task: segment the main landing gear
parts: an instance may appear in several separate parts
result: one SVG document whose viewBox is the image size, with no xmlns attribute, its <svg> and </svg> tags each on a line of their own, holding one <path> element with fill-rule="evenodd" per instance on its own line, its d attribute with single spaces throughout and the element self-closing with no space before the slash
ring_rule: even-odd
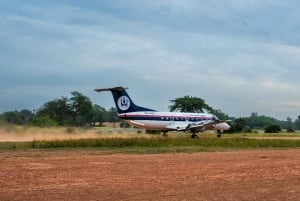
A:
<svg viewBox="0 0 300 201">
<path fill-rule="evenodd" d="M 198 136 L 196 133 L 193 133 L 191 137 L 192 138 L 194 139 L 199 137 Z"/>
<path fill-rule="evenodd" d="M 162 134 L 163 137 L 168 137 L 167 132 L 163 132 L 163 136 Z"/>
<path fill-rule="evenodd" d="M 217 130 L 217 137 L 220 138 L 221 138 L 222 134 L 220 133 L 223 133 L 219 130 Z"/>
</svg>

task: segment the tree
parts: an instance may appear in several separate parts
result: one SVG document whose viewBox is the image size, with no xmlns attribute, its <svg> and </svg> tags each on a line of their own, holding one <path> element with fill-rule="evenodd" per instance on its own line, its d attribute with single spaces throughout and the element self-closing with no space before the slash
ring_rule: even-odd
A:
<svg viewBox="0 0 300 201">
<path fill-rule="evenodd" d="M 247 125 L 246 127 L 246 122 L 245 118 L 240 118 L 242 117 L 235 119 L 234 119 L 229 130 L 225 132 L 232 133 L 248 132 L 251 132 L 251 130 Z"/>
<path fill-rule="evenodd" d="M 221 111 L 222 110 L 217 109 L 213 109 L 209 112 L 212 114 L 216 115 L 219 119 L 226 120 L 230 119 L 230 117 L 226 114 Z"/>
<path fill-rule="evenodd" d="M 92 113 L 91 117 L 89 121 L 90 125 L 91 125 L 95 126 L 97 122 L 99 122 L 101 127 L 102 123 L 103 124 L 105 116 L 106 111 L 105 108 L 104 108 L 100 106 L 95 104 L 96 105 L 93 105 Z"/>
<path fill-rule="evenodd" d="M 11 124 L 22 125 L 23 123 L 23 121 L 19 112 L 17 111 L 8 111 L 10 112 L 6 112 L 2 114 L 2 116 L 3 120 L 9 124 Z"/>
<path fill-rule="evenodd" d="M 38 110 L 37 115 L 38 117 L 45 116 L 43 117 L 48 117 L 56 122 L 60 125 L 74 125 L 78 126 L 86 124 L 90 120 L 93 115 L 93 109 L 91 100 L 87 97 L 76 91 L 72 92 L 71 91 L 72 97 L 70 98 L 62 97 L 62 98 L 51 101 L 46 103 Z"/>
<path fill-rule="evenodd" d="M 24 110 L 26 109 L 19 111 L 12 111 L 6 112 L 1 115 L 4 122 L 11 124 L 20 125 L 24 125 L 31 121 L 34 116 L 34 114 L 29 110 Z"/>
<path fill-rule="evenodd" d="M 300 129 L 300 114 L 297 119 L 295 121 L 295 125 L 297 129 Z"/>
<path fill-rule="evenodd" d="M 73 91 L 70 98 L 62 97 L 45 103 L 37 110 L 36 114 L 28 110 L 15 111 L 7 112 L 0 114 L 0 123 L 6 123 L 19 125 L 23 125 L 28 124 L 40 126 L 52 126 L 67 125 L 80 126 L 89 124 L 94 125 L 99 121 L 101 125 L 105 121 L 116 122 L 120 120 L 116 117 L 117 112 L 116 108 L 112 108 L 108 111 L 98 105 L 93 105 L 91 100 L 86 96 L 76 91 Z"/>
<path fill-rule="evenodd" d="M 88 120 L 92 113 L 93 109 L 92 103 L 90 99 L 82 94 L 76 91 L 70 93 L 74 96 L 69 99 L 68 105 L 71 117 L 72 117 L 72 123 L 75 125 L 84 125 Z"/>
<path fill-rule="evenodd" d="M 108 110 L 107 115 L 107 121 L 112 122 L 114 127 L 115 127 L 115 123 L 119 121 L 120 121 L 120 120 L 117 115 L 117 109 L 114 107 L 112 107 Z"/>
<path fill-rule="evenodd" d="M 34 126 L 45 127 L 54 127 L 59 125 L 57 121 L 56 123 L 56 121 L 52 119 L 47 116 L 36 116 L 35 119 L 34 117 L 30 123 L 30 125 Z"/>
<path fill-rule="evenodd" d="M 35 115 L 34 114 L 31 110 L 24 109 L 20 111 L 20 115 L 23 122 L 23 125 L 28 123 L 33 119 Z"/>
<path fill-rule="evenodd" d="M 281 132 L 281 127 L 280 126 L 276 124 L 271 124 L 273 125 L 270 125 L 266 127 L 264 132 L 267 133 L 276 133 Z"/>
<path fill-rule="evenodd" d="M 212 109 L 209 105 L 207 105 L 203 99 L 195 97 L 189 96 L 188 95 L 186 96 L 172 100 L 170 101 L 173 103 L 170 107 L 169 105 L 170 111 L 191 112 L 204 112 L 204 108 L 205 109 L 209 111 L 213 110 Z"/>
<path fill-rule="evenodd" d="M 265 116 L 263 115 L 259 115 L 256 113 L 252 113 L 250 117 L 245 118 L 246 122 L 247 125 L 250 126 L 251 129 L 256 128 L 264 128 L 270 125 L 275 124 L 279 124 L 279 121 L 274 118 Z"/>
<path fill-rule="evenodd" d="M 61 97 L 63 98 L 53 100 L 46 103 L 39 109 L 37 113 L 37 117 L 47 117 L 58 123 L 59 125 L 63 125 L 70 124 L 70 123 L 72 120 L 70 113 L 68 102 L 68 98 L 64 97 Z"/>
<path fill-rule="evenodd" d="M 235 122 L 235 126 L 236 132 L 240 132 L 245 128 L 246 124 L 246 122 L 244 118 L 239 118 L 234 121 Z"/>
<path fill-rule="evenodd" d="M 294 131 L 292 119 L 289 117 L 287 117 L 285 128 L 286 128 L 288 132 L 290 132 Z"/>
</svg>

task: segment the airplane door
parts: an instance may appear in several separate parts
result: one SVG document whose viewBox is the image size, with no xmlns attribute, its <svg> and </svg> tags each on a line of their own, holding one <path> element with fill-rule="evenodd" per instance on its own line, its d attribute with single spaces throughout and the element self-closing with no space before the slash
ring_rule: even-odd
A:
<svg viewBox="0 0 300 201">
<path fill-rule="evenodd" d="M 173 125 L 174 123 L 174 117 L 172 115 L 170 118 L 170 124 Z"/>
<path fill-rule="evenodd" d="M 189 120 L 189 118 L 187 117 L 185 117 L 185 122 L 188 122 Z"/>
</svg>

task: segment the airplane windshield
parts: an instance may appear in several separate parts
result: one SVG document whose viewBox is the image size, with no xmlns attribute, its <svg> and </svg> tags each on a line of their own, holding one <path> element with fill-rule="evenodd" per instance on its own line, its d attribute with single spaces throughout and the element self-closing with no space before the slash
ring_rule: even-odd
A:
<svg viewBox="0 0 300 201">
<path fill-rule="evenodd" d="M 218 121 L 219 121 L 218 117 L 214 116 L 213 119 L 213 120 Z"/>
</svg>

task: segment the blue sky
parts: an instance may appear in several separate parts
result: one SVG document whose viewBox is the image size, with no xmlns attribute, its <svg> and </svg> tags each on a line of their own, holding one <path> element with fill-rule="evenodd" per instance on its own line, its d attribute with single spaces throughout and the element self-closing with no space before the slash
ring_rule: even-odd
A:
<svg viewBox="0 0 300 201">
<path fill-rule="evenodd" d="M 92 89 L 100 87 L 127 86 L 132 97 L 138 104 L 159 110 L 167 111 L 170 104 L 169 100 L 186 95 L 201 97 L 214 108 L 218 108 L 232 116 L 247 116 L 254 112 L 282 119 L 289 117 L 296 118 L 300 113 L 300 95 L 299 91 L 300 81 L 300 2 L 295 0 L 282 1 L 266 0 L 229 0 L 225 1 L 215 0 L 143 0 L 116 0 L 112 1 L 100 0 L 53 0 L 49 1 L 27 0 L 0 0 L 0 112 L 23 109 L 37 109 L 45 102 L 64 96 L 69 96 L 71 91 L 78 91 L 90 97 L 93 102 L 108 108 L 114 106 L 111 94 L 97 94 Z"/>
</svg>

